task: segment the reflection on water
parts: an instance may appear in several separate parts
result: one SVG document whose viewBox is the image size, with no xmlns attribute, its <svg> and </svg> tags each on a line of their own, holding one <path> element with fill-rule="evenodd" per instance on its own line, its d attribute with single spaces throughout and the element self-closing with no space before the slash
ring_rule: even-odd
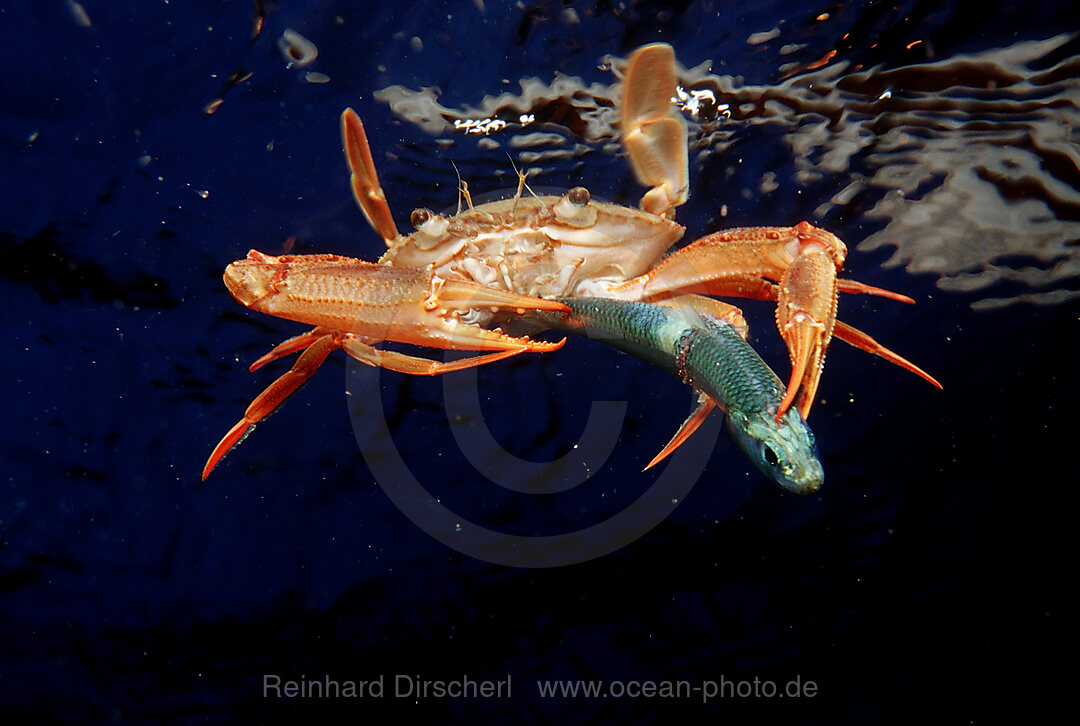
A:
<svg viewBox="0 0 1080 726">
<path fill-rule="evenodd" d="M 896 250 L 887 264 L 904 264 L 909 272 L 937 274 L 939 288 L 976 294 L 973 307 L 984 310 L 1021 301 L 1051 305 L 1079 295 L 1076 283 L 1080 276 L 1080 92 L 1080 57 L 1066 52 L 1077 36 L 1062 36 L 900 68 L 851 71 L 846 61 L 798 74 L 772 85 L 745 85 L 738 76 L 709 74 L 709 62 L 679 73 L 684 88 L 702 101 L 690 114 L 698 123 L 691 146 L 699 158 L 728 151 L 738 129 L 749 124 L 774 124 L 790 149 L 799 183 L 806 185 L 829 175 L 843 175 L 849 182 L 815 213 L 819 220 L 857 200 L 863 218 L 884 226 L 857 245 L 864 252 L 892 245 Z M 556 74 L 552 83 L 533 78 L 520 80 L 521 93 L 485 97 L 477 107 L 447 108 L 438 102 L 438 89 L 412 90 L 394 85 L 375 94 L 398 115 L 436 136 L 491 130 L 514 135 L 509 144 L 525 166 L 577 159 L 600 145 L 607 154 L 618 151 L 617 119 L 618 84 L 584 84 L 580 78 Z M 766 172 L 760 183 L 764 192 L 776 186 L 775 177 Z M 480 143 L 485 149 L 499 146 L 497 133 Z"/>
</svg>

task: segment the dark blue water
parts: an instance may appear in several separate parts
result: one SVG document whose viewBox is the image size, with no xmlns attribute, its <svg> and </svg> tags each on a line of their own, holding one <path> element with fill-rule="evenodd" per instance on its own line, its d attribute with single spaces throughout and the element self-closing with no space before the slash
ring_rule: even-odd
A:
<svg viewBox="0 0 1080 726">
<path fill-rule="evenodd" d="M 87 2 L 0 4 L 9 68 L 0 82 L 0 290 L 4 338 L 4 478 L 0 504 L 0 707 L 14 722 L 273 722 L 415 713 L 546 722 L 548 713 L 581 722 L 647 722 L 679 708 L 690 721 L 782 717 L 800 723 L 983 719 L 1006 708 L 1049 709 L 1066 677 L 1053 663 L 1075 645 L 1076 485 L 1080 168 L 1077 138 L 1080 16 L 1072 4 L 969 3 L 557 3 L 431 2 L 387 7 L 341 2 Z M 346 105 L 364 117 L 391 206 L 403 227 L 412 208 L 454 205 L 458 169 L 476 194 L 513 186 L 512 164 L 544 168 L 537 185 L 586 185 L 597 196 L 633 205 L 641 194 L 603 121 L 613 78 L 605 64 L 657 39 L 672 43 L 690 84 L 729 106 L 692 122 L 692 200 L 678 212 L 689 239 L 725 226 L 819 223 L 848 242 L 847 276 L 909 294 L 918 305 L 842 298 L 839 315 L 935 374 L 945 391 L 838 342 L 832 345 L 812 418 L 826 472 L 825 488 L 810 498 L 785 493 L 758 474 L 715 420 L 669 483 L 680 496 L 647 500 L 661 472 L 639 472 L 690 410 L 690 389 L 646 364 L 589 341 L 435 380 L 353 369 L 340 353 L 201 485 L 204 459 L 246 406 L 287 364 L 247 374 L 251 361 L 302 327 L 239 308 L 220 283 L 223 268 L 249 250 L 340 253 L 374 261 L 383 248 L 352 201 L 336 124 Z M 472 557 L 437 518 L 441 506 L 460 518 L 462 540 L 484 529 L 526 537 L 565 535 L 607 520 L 643 498 L 660 523 L 630 543 L 622 530 L 585 546 L 612 552 L 574 565 L 526 569 L 519 549 Z M 815 683 L 816 694 L 799 698 L 723 697 L 541 699 L 537 680 L 645 681 Z M 608 457 L 532 474 L 498 452 L 537 463 L 573 455 L 594 401 L 625 401 Z M 394 697 L 395 677 L 511 681 L 509 698 Z M 385 681 L 381 698 L 267 698 L 267 674 L 290 680 Z M 452 121 L 482 109 L 534 113 L 538 124 L 477 138 L 452 131 Z M 378 91 L 396 86 L 436 98 L 448 129 L 434 136 Z M 767 304 L 746 304 L 754 345 L 783 378 L 788 365 Z M 319 46 L 312 65 L 287 68 L 276 41 L 291 26 Z M 557 72 L 577 79 L 543 98 L 522 93 L 522 78 L 551 85 Z M 510 140 L 531 130 L 558 137 L 524 149 Z M 387 452 L 396 452 L 423 491 L 410 488 Z"/>
</svg>

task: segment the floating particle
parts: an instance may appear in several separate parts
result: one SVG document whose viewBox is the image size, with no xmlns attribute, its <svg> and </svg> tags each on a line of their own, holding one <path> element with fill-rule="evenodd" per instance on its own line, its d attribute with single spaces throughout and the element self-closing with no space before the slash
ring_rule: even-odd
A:
<svg viewBox="0 0 1080 726">
<path fill-rule="evenodd" d="M 417 36 L 413 36 L 410 41 L 410 46 L 412 51 L 418 53 L 423 50 L 423 43 L 420 37 Z"/>
<path fill-rule="evenodd" d="M 331 79 L 328 75 L 318 72 L 307 72 L 305 75 L 305 82 L 313 84 L 324 84 L 329 83 Z"/>
<path fill-rule="evenodd" d="M 217 98 L 210 102 L 203 108 L 203 112 L 208 115 L 214 114 L 223 102 L 226 94 L 237 85 L 244 82 L 252 77 L 252 73 L 239 69 L 229 76 Z"/>
<path fill-rule="evenodd" d="M 252 41 L 256 40 L 261 33 L 264 23 L 265 18 L 273 9 L 276 0 L 254 0 L 255 10 L 255 15 L 251 38 Z M 167 5 L 169 0 L 166 0 Z"/>
<path fill-rule="evenodd" d="M 316 45 L 292 28 L 287 28 L 278 40 L 278 47 L 290 67 L 294 65 L 301 66 L 309 65 L 317 58 L 318 52 Z"/>
<path fill-rule="evenodd" d="M 210 192 L 207 190 L 196 190 L 196 194 L 201 198 L 206 199 L 210 196 Z"/>
</svg>

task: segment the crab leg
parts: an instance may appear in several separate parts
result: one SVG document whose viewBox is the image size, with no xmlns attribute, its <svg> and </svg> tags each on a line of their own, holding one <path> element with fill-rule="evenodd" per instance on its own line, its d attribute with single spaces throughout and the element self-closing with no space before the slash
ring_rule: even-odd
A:
<svg viewBox="0 0 1080 726">
<path fill-rule="evenodd" d="M 315 326 L 312 330 L 283 342 L 254 362 L 250 370 L 303 350 L 293 367 L 269 386 L 250 404 L 243 417 L 216 446 L 203 471 L 203 480 L 230 449 L 242 441 L 252 427 L 281 404 L 311 378 L 330 352 L 340 349 L 365 364 L 412 375 L 437 375 L 489 363 L 528 351 L 546 352 L 558 349 L 564 341 L 549 343 L 515 337 L 460 321 L 460 312 L 475 308 L 563 312 L 569 310 L 565 304 L 460 281 L 444 281 L 428 269 L 390 267 L 332 255 L 271 256 L 252 250 L 246 259 L 230 264 L 225 273 L 226 285 L 237 301 L 251 309 Z M 493 352 L 467 359 L 444 362 L 373 348 L 373 343 L 388 340 L 432 347 Z"/>
<path fill-rule="evenodd" d="M 358 115 L 350 108 L 346 108 L 341 117 L 341 132 L 347 160 L 351 173 L 350 181 L 354 196 L 372 227 L 384 240 L 389 247 L 399 235 L 383 190 L 379 182 L 376 169 L 364 127 Z"/>
<path fill-rule="evenodd" d="M 672 219 L 676 207 L 684 203 L 689 196 L 687 130 L 682 116 L 673 109 L 672 100 L 676 96 L 677 83 L 674 51 L 669 44 L 657 43 L 638 48 L 629 59 L 624 75 L 622 107 L 622 142 L 628 152 L 632 167 L 639 182 L 651 188 L 640 202 L 642 210 Z"/>
<path fill-rule="evenodd" d="M 260 360 L 277 358 L 296 351 L 300 341 L 314 339 L 296 361 L 291 369 L 276 380 L 250 404 L 243 417 L 223 438 L 215 448 L 205 466 L 202 476 L 203 481 L 222 458 L 248 435 L 257 423 L 272 412 L 309 380 L 331 352 L 340 348 L 352 357 L 366 364 L 412 375 L 436 375 L 465 369 L 496 361 L 525 352 L 528 347 L 507 350 L 460 360 L 442 362 L 391 351 L 380 350 L 360 341 L 353 335 L 318 328 L 296 337 L 278 346 Z"/>
<path fill-rule="evenodd" d="M 853 327 L 837 320 L 835 324 L 834 333 L 837 338 L 868 353 L 878 356 L 919 376 L 939 389 L 943 388 L 942 384 L 924 370 L 897 354 L 881 345 L 872 337 Z"/>
<path fill-rule="evenodd" d="M 270 351 L 259 358 L 250 365 L 248 371 L 253 372 L 273 361 L 278 359 L 306 349 L 316 341 L 332 332 L 331 330 L 321 327 L 317 327 L 308 332 L 289 339 L 276 346 Z"/>
<path fill-rule="evenodd" d="M 275 409 L 309 380 L 330 353 L 340 345 L 340 339 L 331 334 L 322 337 L 309 346 L 297 360 L 290 370 L 275 381 L 257 397 L 253 401 L 246 410 L 243 418 L 229 430 L 212 452 L 202 472 L 202 477 L 204 481 L 219 461 L 248 435 L 255 424 Z"/>
<path fill-rule="evenodd" d="M 686 294 L 673 298 L 667 298 L 654 301 L 658 305 L 686 311 L 692 310 L 697 314 L 702 314 L 713 317 L 718 321 L 726 323 L 732 326 L 745 341 L 748 337 L 748 326 L 742 313 L 741 309 L 729 303 L 700 295 L 694 294 Z"/>
<path fill-rule="evenodd" d="M 837 279 L 838 291 L 850 294 L 867 294 L 875 296 L 882 297 L 909 304 L 915 304 L 914 300 L 908 296 L 881 288 L 876 287 L 852 280 L 842 279 Z"/>
<path fill-rule="evenodd" d="M 356 335 L 346 334 L 343 338 L 342 348 L 350 355 L 361 362 L 402 373 L 420 375 L 431 375 L 459 370 L 478 365 L 499 360 L 529 350 L 527 346 L 519 350 L 511 348 L 503 351 L 465 360 L 443 363 L 424 358 L 400 354 L 392 351 L 376 349 L 358 339 Z M 270 362 L 303 350 L 320 338 L 333 332 L 326 328 L 318 327 L 308 332 L 287 340 L 259 358 L 249 368 L 249 372 L 253 372 Z"/>
</svg>

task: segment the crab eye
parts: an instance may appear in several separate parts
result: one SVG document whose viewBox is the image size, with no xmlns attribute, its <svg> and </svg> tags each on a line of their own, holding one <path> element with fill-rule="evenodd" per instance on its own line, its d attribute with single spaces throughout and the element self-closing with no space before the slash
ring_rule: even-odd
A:
<svg viewBox="0 0 1080 726">
<path fill-rule="evenodd" d="M 774 467 L 779 463 L 779 458 L 775 451 L 767 444 L 762 444 L 762 456 L 764 460 L 769 466 Z"/>
<path fill-rule="evenodd" d="M 410 216 L 410 221 L 413 227 L 418 230 L 431 219 L 433 215 L 431 211 L 425 208 L 418 208 L 413 210 Z"/>
<path fill-rule="evenodd" d="M 578 186 L 569 190 L 567 194 L 567 198 L 570 203 L 577 207 L 583 207 L 589 204 L 590 198 L 590 192 L 584 187 Z"/>
</svg>

